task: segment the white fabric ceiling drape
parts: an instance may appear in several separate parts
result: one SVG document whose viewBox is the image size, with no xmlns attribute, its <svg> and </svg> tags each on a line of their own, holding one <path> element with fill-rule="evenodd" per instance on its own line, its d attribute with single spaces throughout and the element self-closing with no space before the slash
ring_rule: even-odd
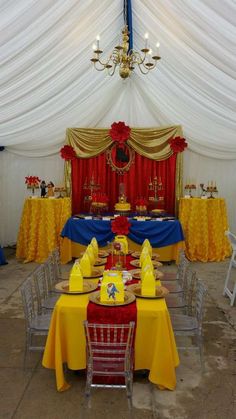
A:
<svg viewBox="0 0 236 419">
<path fill-rule="evenodd" d="M 117 74 L 110 78 L 103 72 L 95 72 L 90 62 L 93 43 L 97 34 L 101 36 L 100 42 L 106 56 L 119 39 L 123 22 L 123 0 L 65 0 L 21 0 L 17 2 L 7 1 L 0 2 L 0 22 L 1 28 L 0 51 L 0 142 L 7 150 L 0 153 L 0 187 L 4 194 L 0 207 L 1 221 L 10 218 L 11 208 L 15 208 L 10 221 L 0 228 L 0 243 L 5 244 L 15 241 L 25 189 L 24 176 L 34 174 L 60 183 L 63 175 L 62 163 L 57 155 L 63 143 L 66 127 L 109 127 L 113 121 L 123 120 L 129 125 L 138 127 L 181 124 L 188 143 L 192 166 L 185 162 L 185 176 L 189 175 L 203 164 L 201 174 L 206 182 L 211 179 L 209 167 L 215 164 L 215 159 L 220 160 L 225 169 L 213 179 L 222 183 L 221 196 L 224 192 L 229 198 L 229 208 L 231 224 L 236 226 L 232 212 L 230 187 L 232 183 L 227 177 L 227 167 L 236 167 L 236 3 L 232 0 L 132 0 L 134 49 L 141 49 L 143 45 L 143 35 L 148 30 L 152 48 L 159 39 L 162 59 L 158 64 L 158 69 L 145 76 L 135 72 L 129 80 L 123 81 Z M 208 165 L 201 156 L 207 156 Z"/>
</svg>

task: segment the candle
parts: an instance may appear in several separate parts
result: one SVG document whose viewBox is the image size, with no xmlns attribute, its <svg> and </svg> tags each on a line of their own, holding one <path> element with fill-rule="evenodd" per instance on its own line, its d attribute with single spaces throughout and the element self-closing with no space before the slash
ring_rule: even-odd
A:
<svg viewBox="0 0 236 419">
<path fill-rule="evenodd" d="M 159 52 L 160 42 L 157 41 L 156 46 L 156 55 L 159 56 L 160 56 L 160 50 Z"/>
<path fill-rule="evenodd" d="M 144 35 L 145 39 L 145 49 L 149 48 L 148 47 L 148 40 L 149 36 L 148 33 L 145 33 L 145 37 Z"/>
</svg>

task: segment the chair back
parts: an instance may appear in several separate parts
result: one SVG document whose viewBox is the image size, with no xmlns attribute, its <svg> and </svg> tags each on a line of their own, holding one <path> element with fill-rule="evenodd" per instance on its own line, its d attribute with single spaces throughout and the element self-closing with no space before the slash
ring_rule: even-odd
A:
<svg viewBox="0 0 236 419">
<path fill-rule="evenodd" d="M 88 359 L 90 359 L 93 370 L 94 368 L 93 374 L 100 375 L 124 375 L 124 372 L 132 367 L 132 348 L 133 344 L 135 323 L 131 322 L 128 324 L 96 324 L 85 321 L 84 324 L 86 338 Z"/>
<path fill-rule="evenodd" d="M 55 267 L 54 262 L 52 255 L 50 255 L 44 265 L 45 265 L 45 272 L 47 288 L 49 293 L 53 291 L 54 291 L 55 285 L 58 281 L 57 270 Z"/>
<path fill-rule="evenodd" d="M 207 290 L 201 281 L 198 280 L 197 283 L 196 288 L 196 292 L 195 311 L 195 315 L 197 320 L 198 326 L 198 330 L 200 334 L 202 329 L 202 324 L 204 312 L 203 307 L 204 309 L 204 301 L 207 291 Z"/>
<path fill-rule="evenodd" d="M 46 276 L 45 267 L 46 266 L 42 265 L 38 267 L 33 273 L 35 288 L 37 298 L 38 306 L 38 313 L 41 314 L 43 310 L 42 309 L 42 302 L 47 298 L 48 294 L 48 290 L 46 280 Z"/>
<path fill-rule="evenodd" d="M 187 313 L 188 315 L 192 315 L 193 307 L 193 299 L 196 292 L 196 288 L 197 280 L 196 272 L 191 270 L 192 269 L 188 269 L 187 268 L 185 278 L 186 276 L 185 283 L 183 290 L 183 297 L 186 304 L 187 309 Z"/>
<path fill-rule="evenodd" d="M 55 274 L 56 278 L 59 278 L 61 275 L 61 268 L 60 257 L 60 253 L 58 248 L 57 248 L 53 250 L 51 254 L 52 255 L 53 265 L 54 263 Z"/>
<path fill-rule="evenodd" d="M 29 327 L 31 321 L 36 315 L 37 310 L 36 307 L 35 295 L 33 289 L 33 277 L 29 276 L 20 288 L 22 298 L 23 306 L 25 317 L 27 327 Z"/>
<path fill-rule="evenodd" d="M 225 231 L 225 234 L 228 238 L 231 244 L 231 246 L 233 251 L 236 251 L 236 236 L 232 233 L 229 231 Z"/>
<path fill-rule="evenodd" d="M 178 266 L 177 275 L 177 279 L 178 279 L 180 284 L 183 289 L 184 287 L 184 283 L 186 279 L 187 268 L 188 269 L 190 265 L 190 262 L 186 257 L 183 251 L 180 256 L 180 261 Z"/>
</svg>

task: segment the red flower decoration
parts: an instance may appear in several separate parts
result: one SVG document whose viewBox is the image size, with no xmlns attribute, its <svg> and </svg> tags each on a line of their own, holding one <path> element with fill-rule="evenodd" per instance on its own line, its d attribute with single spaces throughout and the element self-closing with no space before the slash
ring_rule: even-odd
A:
<svg viewBox="0 0 236 419">
<path fill-rule="evenodd" d="M 121 144 L 128 140 L 130 133 L 131 130 L 129 126 L 125 125 L 125 123 L 120 121 L 118 123 L 114 122 L 111 126 L 111 129 L 109 130 L 109 134 L 113 141 L 117 141 L 120 145 Z"/>
<path fill-rule="evenodd" d="M 147 200 L 146 199 L 141 197 L 142 198 L 138 198 L 135 202 L 135 205 L 140 206 L 146 206 L 147 204 Z"/>
<path fill-rule="evenodd" d="M 63 146 L 60 150 L 61 157 L 66 160 L 72 160 L 76 158 L 76 153 L 73 147 L 68 145 L 64 145 L 66 146 Z"/>
<path fill-rule="evenodd" d="M 41 181 L 39 177 L 37 176 L 26 176 L 25 179 L 25 184 L 27 184 L 27 186 L 32 187 L 37 187 Z"/>
<path fill-rule="evenodd" d="M 118 216 L 120 217 L 116 217 L 115 220 L 113 220 L 111 224 L 112 230 L 113 233 L 117 234 L 126 235 L 129 233 L 129 229 L 131 225 L 128 220 L 127 217 L 123 216 Z"/>
<path fill-rule="evenodd" d="M 183 152 L 184 150 L 188 145 L 185 139 L 180 137 L 176 137 L 169 140 L 170 146 L 174 153 Z"/>
</svg>

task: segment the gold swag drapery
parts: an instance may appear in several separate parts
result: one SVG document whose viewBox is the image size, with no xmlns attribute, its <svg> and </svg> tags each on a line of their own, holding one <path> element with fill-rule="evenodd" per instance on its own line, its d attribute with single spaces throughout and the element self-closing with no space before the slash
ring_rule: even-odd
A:
<svg viewBox="0 0 236 419">
<path fill-rule="evenodd" d="M 176 137 L 183 137 L 182 127 L 178 125 L 176 126 L 145 128 L 131 128 L 131 131 L 129 139 L 127 143 L 135 152 L 150 159 L 158 161 L 167 159 L 174 153 L 170 147 L 169 140 Z M 113 143 L 113 142 L 109 135 L 109 129 L 97 128 L 68 128 L 66 131 L 66 143 L 73 147 L 76 153 L 78 158 L 89 158 L 94 157 L 106 151 Z M 176 164 L 176 203 L 182 194 L 182 153 L 178 153 Z M 71 191 L 71 166 L 70 161 L 66 161 L 65 168 L 65 177 L 67 190 Z"/>
</svg>

